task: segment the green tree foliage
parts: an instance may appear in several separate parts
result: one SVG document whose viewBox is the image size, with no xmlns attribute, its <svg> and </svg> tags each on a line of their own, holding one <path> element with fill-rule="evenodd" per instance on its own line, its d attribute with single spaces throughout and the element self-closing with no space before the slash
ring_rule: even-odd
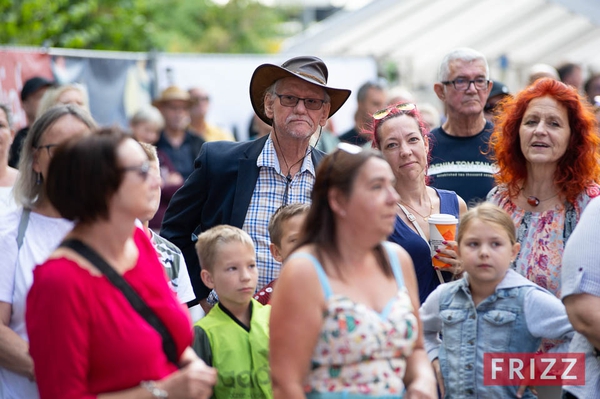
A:
<svg viewBox="0 0 600 399">
<path fill-rule="evenodd" d="M 150 16 L 144 0 L 87 0 L 83 1 L 61 0 L 0 0 L 0 42 L 6 44 L 39 46 L 43 44 L 54 47 L 141 51 L 150 49 L 153 45 L 152 25 L 147 23 Z"/>
<path fill-rule="evenodd" d="M 237 53 L 254 53 L 273 52 L 279 40 L 279 34 L 277 28 L 282 19 L 281 13 L 252 0 L 231 0 L 224 5 L 215 4 L 210 0 L 154 0 L 153 9 L 157 33 L 156 38 L 160 47 L 166 50 L 176 52 Z"/>
<path fill-rule="evenodd" d="M 24 45 L 128 51 L 147 51 L 154 49 L 165 51 L 191 52 L 240 53 L 273 52 L 280 39 L 277 28 L 283 17 L 275 10 L 262 5 L 255 0 L 230 0 L 226 5 L 219 5 L 207 0 L 0 0 L 0 43 L 7 45 Z"/>
</svg>

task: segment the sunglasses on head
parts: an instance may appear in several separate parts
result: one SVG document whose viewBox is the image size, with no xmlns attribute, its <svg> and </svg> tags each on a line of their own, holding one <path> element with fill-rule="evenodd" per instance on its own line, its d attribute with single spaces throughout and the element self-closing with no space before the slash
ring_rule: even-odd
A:
<svg viewBox="0 0 600 399">
<path fill-rule="evenodd" d="M 344 142 L 340 142 L 337 146 L 336 150 L 331 153 L 331 160 L 325 172 L 326 180 L 328 186 L 331 176 L 333 166 L 337 161 L 338 155 L 340 152 L 344 152 L 353 155 L 359 154 L 363 151 L 362 147 L 352 144 Z"/>
<path fill-rule="evenodd" d="M 363 149 L 362 147 L 352 144 L 345 142 L 339 142 L 337 146 L 337 150 L 341 150 L 350 154 L 356 154 L 360 153 Z"/>
<path fill-rule="evenodd" d="M 416 110 L 416 105 L 412 103 L 403 103 L 401 104 L 393 105 L 381 110 L 377 111 L 373 114 L 373 120 L 380 120 L 386 117 L 395 110 L 401 111 L 402 112 L 406 112 Z"/>
</svg>

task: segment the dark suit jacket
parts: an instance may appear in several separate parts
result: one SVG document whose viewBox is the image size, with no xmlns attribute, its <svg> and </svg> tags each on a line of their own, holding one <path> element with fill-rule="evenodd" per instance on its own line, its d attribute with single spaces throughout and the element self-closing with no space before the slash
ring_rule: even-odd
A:
<svg viewBox="0 0 600 399">
<path fill-rule="evenodd" d="M 198 234 L 220 224 L 227 224 L 242 228 L 259 173 L 256 160 L 261 153 L 268 136 L 253 141 L 237 143 L 222 141 L 209 142 L 204 144 L 195 163 L 195 169 L 180 189 L 174 195 L 166 211 L 159 234 L 173 243 L 181 249 L 185 258 L 191 281 L 198 300 L 205 299 L 210 291 L 202 282 L 200 276 L 200 267 L 194 246 Z M 314 148 L 311 154 L 315 167 L 325 154 Z"/>
</svg>

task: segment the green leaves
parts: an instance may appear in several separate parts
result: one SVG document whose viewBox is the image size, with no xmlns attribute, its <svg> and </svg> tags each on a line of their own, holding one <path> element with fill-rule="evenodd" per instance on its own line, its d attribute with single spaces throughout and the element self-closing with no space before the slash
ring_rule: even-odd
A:
<svg viewBox="0 0 600 399">
<path fill-rule="evenodd" d="M 226 5 L 218 5 L 209 0 L 16 0 L 0 0 L 0 42 L 4 44 L 35 46 L 46 44 L 53 47 L 79 48 L 128 51 L 148 51 L 152 49 L 176 52 L 243 53 L 261 53 L 273 51 L 281 37 L 278 27 L 283 20 L 283 15 L 275 9 L 263 5 L 254 0 L 230 0 Z"/>
</svg>

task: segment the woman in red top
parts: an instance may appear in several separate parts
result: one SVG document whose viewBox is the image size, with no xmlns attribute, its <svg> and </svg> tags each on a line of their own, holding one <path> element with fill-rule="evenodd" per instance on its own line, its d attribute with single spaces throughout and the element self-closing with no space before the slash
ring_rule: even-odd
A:
<svg viewBox="0 0 600 399">
<path fill-rule="evenodd" d="M 47 186 L 48 198 L 64 218 L 77 222 L 65 239 L 77 239 L 93 249 L 122 276 L 165 325 L 175 342 L 178 366 L 169 361 L 163 349 L 161 335 L 137 313 L 124 296 L 96 267 L 71 249 L 59 247 L 46 262 L 34 270 L 34 282 L 28 297 L 26 319 L 35 371 L 41 398 L 59 399 L 64 398 L 208 398 L 216 379 L 216 372 L 200 360 L 189 346 L 192 340 L 192 330 L 188 313 L 179 303 L 167 283 L 166 276 L 151 244 L 143 232 L 135 226 L 135 220 L 148 212 L 156 186 L 160 184 L 158 178 L 148 172 L 148 158 L 138 143 L 119 131 L 107 129 L 88 137 L 70 140 L 57 149 L 50 164 Z"/>
</svg>

